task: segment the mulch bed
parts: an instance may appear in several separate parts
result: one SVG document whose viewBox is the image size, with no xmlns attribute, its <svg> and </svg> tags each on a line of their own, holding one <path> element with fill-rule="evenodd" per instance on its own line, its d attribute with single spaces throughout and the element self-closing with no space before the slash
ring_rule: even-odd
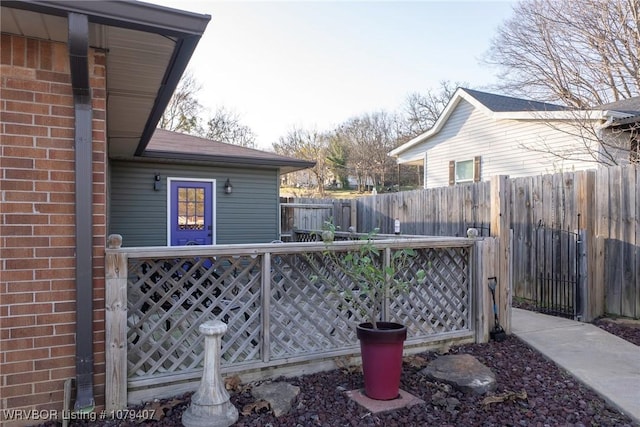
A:
<svg viewBox="0 0 640 427">
<path fill-rule="evenodd" d="M 363 381 L 359 370 L 345 368 L 305 376 L 283 379 L 299 387 L 301 391 L 289 414 L 276 418 L 265 404 L 256 401 L 251 394 L 251 385 L 235 384 L 235 391 L 231 391 L 231 400 L 241 414 L 236 426 L 332 426 L 578 426 L 633 426 L 630 419 L 609 406 L 594 392 L 583 385 L 514 336 L 509 336 L 505 341 L 465 345 L 451 348 L 447 354 L 472 354 L 494 371 L 497 378 L 497 389 L 489 395 L 473 396 L 463 394 L 446 385 L 428 381 L 417 373 L 430 361 L 441 356 L 433 351 L 405 358 L 401 388 L 423 400 L 424 404 L 380 414 L 372 414 L 346 396 L 344 392 L 362 387 Z M 131 420 L 70 423 L 72 425 L 113 426 L 181 426 L 181 416 L 190 403 L 190 394 L 169 399 L 155 401 L 133 409 L 155 409 L 155 420 Z M 640 346 L 640 326 L 601 319 L 594 324 Z M 57 425 L 51 421 L 46 426 Z"/>
<path fill-rule="evenodd" d="M 610 333 L 626 340 L 640 347 L 640 320 L 636 320 L 634 321 L 626 319 L 600 318 L 593 322 L 594 324 Z"/>
</svg>

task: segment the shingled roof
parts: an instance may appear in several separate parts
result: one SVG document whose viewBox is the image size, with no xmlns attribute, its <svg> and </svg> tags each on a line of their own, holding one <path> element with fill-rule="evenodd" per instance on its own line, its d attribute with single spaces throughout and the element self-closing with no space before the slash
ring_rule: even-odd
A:
<svg viewBox="0 0 640 427">
<path fill-rule="evenodd" d="M 569 108 L 563 106 L 541 102 L 488 93 L 470 89 L 462 88 L 462 89 L 490 110 L 494 112 L 510 112 L 533 111 L 562 111 L 569 110 Z"/>
<path fill-rule="evenodd" d="M 602 110 L 613 111 L 619 113 L 628 114 L 624 117 L 614 117 L 608 125 L 609 127 L 630 128 L 636 128 L 640 122 L 640 96 L 638 96 L 601 105 L 597 107 Z"/>
<path fill-rule="evenodd" d="M 143 155 L 145 157 L 149 157 L 168 160 L 179 160 L 197 162 L 203 162 L 227 166 L 231 165 L 276 168 L 280 169 L 282 173 L 286 173 L 315 166 L 315 162 L 293 158 L 255 149 L 220 142 L 181 133 L 160 129 L 156 129 Z"/>
<path fill-rule="evenodd" d="M 431 129 L 417 136 L 409 141 L 389 152 L 390 156 L 397 157 L 415 145 L 422 143 L 438 133 L 447 121 L 450 115 L 462 100 L 471 104 L 489 118 L 496 119 L 531 120 L 539 120 L 543 119 L 554 120 L 568 120 L 575 119 L 574 114 L 576 110 L 565 106 L 495 94 L 464 88 L 458 88 Z"/>
<path fill-rule="evenodd" d="M 640 96 L 636 96 L 638 97 L 634 97 L 613 102 L 601 105 L 597 107 L 598 109 L 615 111 L 625 113 L 632 115 L 640 115 Z"/>
</svg>

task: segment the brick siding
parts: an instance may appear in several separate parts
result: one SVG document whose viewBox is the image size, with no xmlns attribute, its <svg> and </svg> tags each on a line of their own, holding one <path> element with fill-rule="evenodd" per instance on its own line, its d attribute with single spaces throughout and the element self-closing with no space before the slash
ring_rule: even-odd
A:
<svg viewBox="0 0 640 427">
<path fill-rule="evenodd" d="M 68 378 L 75 378 L 75 278 L 74 113 L 67 44 L 1 34 L 0 63 L 0 243 L 0 384 L 1 388 L 0 409 L 63 410 L 63 382 Z M 104 403 L 104 254 L 106 226 L 106 133 L 105 114 L 106 97 L 105 74 L 106 59 L 103 52 L 92 51 L 89 58 L 93 103 L 93 227 L 94 349 L 95 395 L 98 406 Z"/>
</svg>

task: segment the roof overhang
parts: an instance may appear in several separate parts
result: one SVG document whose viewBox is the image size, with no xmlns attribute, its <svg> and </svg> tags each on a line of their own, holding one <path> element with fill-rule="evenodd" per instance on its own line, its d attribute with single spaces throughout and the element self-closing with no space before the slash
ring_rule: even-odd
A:
<svg viewBox="0 0 640 427">
<path fill-rule="evenodd" d="M 636 128 L 640 123 L 640 114 L 632 114 L 613 111 L 606 111 L 608 119 L 603 125 L 602 128 Z"/>
<path fill-rule="evenodd" d="M 210 19 L 210 15 L 202 15 L 135 1 L 44 1 L 34 0 L 14 1 L 8 0 L 1 3 L 1 32 L 64 43 L 68 42 L 68 28 L 67 17 L 69 13 L 88 15 L 90 47 L 106 51 L 107 93 L 107 135 L 109 154 L 124 157 L 138 156 L 143 153 Z"/>
<path fill-rule="evenodd" d="M 177 153 L 173 151 L 165 151 L 147 150 L 142 158 L 137 161 L 148 161 L 178 164 L 188 164 L 224 167 L 240 167 L 270 169 L 279 169 L 280 173 L 284 174 L 314 167 L 316 163 L 314 162 L 292 159 L 288 160 L 268 159 L 258 159 L 249 157 L 218 155 L 206 155 L 190 153 Z"/>
<path fill-rule="evenodd" d="M 287 173 L 315 166 L 315 162 L 281 155 L 271 152 L 225 143 L 191 135 L 157 128 L 143 156 L 135 159 L 139 161 L 150 161 L 179 164 L 197 164 L 209 166 L 279 169 L 281 173 Z"/>
</svg>

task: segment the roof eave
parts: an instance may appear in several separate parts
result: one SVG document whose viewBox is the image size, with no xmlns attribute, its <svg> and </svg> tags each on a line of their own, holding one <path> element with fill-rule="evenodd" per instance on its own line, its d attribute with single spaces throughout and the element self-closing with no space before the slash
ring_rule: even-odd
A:
<svg viewBox="0 0 640 427">
<path fill-rule="evenodd" d="M 551 121 L 574 120 L 601 120 L 607 117 L 604 111 L 598 110 L 566 110 L 562 111 L 524 111 L 502 112 L 494 112 L 490 114 L 490 118 L 498 120 L 547 120 Z"/>
<path fill-rule="evenodd" d="M 132 29 L 147 32 L 152 32 L 169 36 L 182 37 L 189 35 L 201 35 L 205 30 L 212 16 L 199 14 L 138 1 L 78 1 L 8 0 L 4 0 L 3 6 L 60 16 L 66 16 L 70 12 L 88 15 L 90 22 Z"/>
<path fill-rule="evenodd" d="M 606 111 L 608 119 L 602 126 L 603 129 L 608 128 L 623 128 L 632 125 L 635 127 L 640 123 L 640 114 L 636 114 L 622 113 L 614 111 Z"/>
<path fill-rule="evenodd" d="M 458 88 L 436 121 L 433 127 L 398 147 L 388 153 L 389 156 L 398 158 L 397 157 L 407 150 L 429 138 L 434 134 L 438 133 L 462 97 L 471 99 L 473 104 L 475 105 L 475 99 L 466 94 L 462 88 Z M 481 108 L 485 108 L 483 105 Z"/>
<path fill-rule="evenodd" d="M 400 155 L 416 145 L 421 143 L 428 139 L 439 131 L 435 126 L 427 131 L 417 136 L 405 143 L 389 152 L 387 156 L 398 158 Z"/>
<path fill-rule="evenodd" d="M 98 24 L 134 30 L 175 38 L 176 44 L 155 97 L 135 151 L 135 156 L 140 156 L 146 148 L 152 135 L 178 84 L 196 47 L 212 16 L 199 14 L 137 1 L 121 1 L 107 0 L 103 1 L 17 0 L 4 0 L 2 6 L 56 16 L 66 17 L 69 13 L 85 14 L 90 22 Z"/>
<path fill-rule="evenodd" d="M 603 116 L 612 118 L 617 119 L 625 119 L 631 117 L 635 117 L 639 115 L 627 112 L 623 112 L 612 110 L 604 110 L 606 111 L 602 111 Z"/>
<path fill-rule="evenodd" d="M 199 36 L 190 36 L 177 41 L 170 63 L 167 69 L 157 96 L 138 145 L 135 151 L 134 156 L 142 156 L 160 120 L 173 94 L 176 89 L 200 38 Z"/>
<path fill-rule="evenodd" d="M 145 151 L 142 157 L 152 159 L 162 159 L 172 161 L 176 160 L 214 164 L 232 165 L 236 166 L 240 165 L 268 167 L 274 168 L 298 170 L 314 167 L 317 162 L 291 159 L 265 159 L 248 157 L 234 156 L 216 156 L 188 153 L 179 153 L 168 151 L 153 150 L 155 151 Z"/>
</svg>

